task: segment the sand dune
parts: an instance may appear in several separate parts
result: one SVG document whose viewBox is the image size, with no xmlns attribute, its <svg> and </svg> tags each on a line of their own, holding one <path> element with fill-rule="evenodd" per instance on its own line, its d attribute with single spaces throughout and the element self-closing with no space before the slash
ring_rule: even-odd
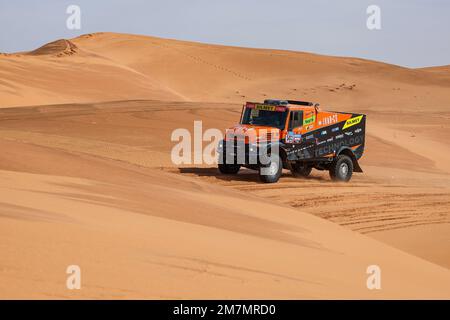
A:
<svg viewBox="0 0 450 320">
<path fill-rule="evenodd" d="M 375 166 L 348 185 L 336 185 L 316 172 L 311 180 L 299 180 L 286 175 L 278 185 L 259 185 L 254 174 L 246 171 L 234 178 L 221 177 L 214 168 L 175 168 L 169 161 L 170 142 L 167 138 L 174 127 L 192 125 L 193 118 L 205 119 L 205 126 L 222 125 L 238 116 L 239 106 L 203 103 L 172 103 L 147 101 L 5 109 L 0 112 L 2 155 L 0 165 L 2 179 L 1 218 L 2 252 L 1 297 L 78 298 L 250 298 L 449 298 L 449 270 L 425 260 L 448 266 L 448 208 L 449 180 L 432 168 L 415 177 L 430 185 L 420 185 L 407 179 L 414 171 L 402 172 L 397 179 L 384 179 Z M 85 277 L 83 290 L 74 292 L 64 288 L 65 266 L 79 263 Z M 382 266 L 385 289 L 371 292 L 365 286 L 365 270 L 370 263 Z M 388 232 L 393 228 L 416 235 L 432 230 L 433 238 L 415 245 L 396 233 L 379 236 L 383 232 Z M 425 199 L 434 215 L 413 213 Z M 361 233 L 392 243 L 402 251 L 368 238 Z M 400 165 L 409 154 L 399 154 L 393 166 Z M 388 214 L 395 216 L 400 225 L 384 219 Z M 412 225 L 423 226 L 422 232 L 409 229 Z M 396 172 L 394 168 L 386 168 L 389 173 Z M 410 234 L 407 239 L 417 238 Z"/>
<path fill-rule="evenodd" d="M 77 53 L 78 49 L 76 45 L 72 42 L 68 40 L 62 39 L 47 44 L 37 49 L 32 51 L 24 54 L 35 56 L 50 55 L 60 57 L 64 55 L 71 55 Z"/>
<path fill-rule="evenodd" d="M 421 68 L 421 70 L 426 71 L 433 72 L 437 72 L 446 73 L 450 72 L 450 65 L 444 65 L 446 66 L 441 66 L 431 67 Z"/>
<path fill-rule="evenodd" d="M 315 217 L 254 199 L 245 199 L 239 194 L 226 192 L 200 183 L 193 185 L 177 178 L 147 171 L 143 176 L 149 181 L 131 181 L 127 184 L 108 184 L 90 180 L 7 172 L 1 171 L 2 213 L 1 235 L 2 253 L 1 294 L 3 298 L 31 297 L 36 298 L 247 298 L 373 298 L 418 297 L 441 298 L 448 297 L 449 287 L 441 285 L 450 281 L 447 270 Z M 370 291 L 365 287 L 366 267 L 375 262 L 382 266 L 385 288 L 381 291 Z M 64 287 L 65 269 L 70 263 L 81 266 L 83 286 L 81 291 L 69 291 Z M 147 182 L 158 178 L 158 185 Z M 214 194 L 205 194 L 205 188 Z"/>
<path fill-rule="evenodd" d="M 0 298 L 434 298 L 450 298 L 450 171 L 448 165 L 450 158 L 450 80 L 445 67 L 434 69 L 409 69 L 362 59 L 330 57 L 296 52 L 227 47 L 123 34 L 99 33 L 68 40 L 58 40 L 33 51 L 0 56 L 0 202 Z M 223 177 L 211 166 L 174 166 L 170 160 L 170 133 L 178 127 L 192 130 L 193 120 L 203 120 L 204 128 L 226 128 L 238 121 L 242 101 L 267 97 L 299 98 L 321 102 L 324 107 L 366 113 L 368 117 L 367 150 L 361 164 L 366 173 L 354 177 L 350 184 L 331 183 L 326 174 L 315 171 L 308 180 L 293 178 L 286 172 L 278 185 L 259 184 L 254 173 L 245 169 L 236 177 Z M 82 268 L 82 291 L 70 291 L 65 288 L 65 268 L 72 263 Z M 366 267 L 377 263 L 382 269 L 382 290 L 368 290 L 366 286 Z"/>
<path fill-rule="evenodd" d="M 242 102 L 242 100 L 261 100 L 267 97 L 301 98 L 319 102 L 337 108 L 367 108 L 373 106 L 387 110 L 405 108 L 419 110 L 425 105 L 432 105 L 435 110 L 444 110 L 450 99 L 449 89 L 450 79 L 447 72 L 431 72 L 425 69 L 410 69 L 362 59 L 331 57 L 299 52 L 229 47 L 125 34 L 107 33 L 95 33 L 68 40 L 59 40 L 27 53 L 0 56 L 0 90 L 2 107 L 27 105 L 101 101 L 110 100 L 145 99 L 172 101 Z"/>
</svg>

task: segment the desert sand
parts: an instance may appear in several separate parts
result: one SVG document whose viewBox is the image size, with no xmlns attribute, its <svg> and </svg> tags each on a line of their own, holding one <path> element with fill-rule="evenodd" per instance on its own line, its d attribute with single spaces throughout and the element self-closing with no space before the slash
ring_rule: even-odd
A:
<svg viewBox="0 0 450 320">
<path fill-rule="evenodd" d="M 298 52 L 220 46 L 124 34 L 98 33 L 67 40 L 59 40 L 32 51 L 0 55 L 0 298 L 138 298 L 161 299 L 200 298 L 389 298 L 450 298 L 450 72 L 448 66 L 412 69 L 362 59 L 334 57 Z M 213 166 L 203 165 L 174 166 L 170 159 L 170 134 L 176 127 L 192 130 L 193 120 L 202 120 L 204 128 L 227 128 L 238 121 L 242 103 L 249 100 L 270 98 L 295 98 L 319 102 L 324 109 L 360 112 L 368 115 L 366 151 L 361 163 L 365 173 L 356 174 L 349 184 L 333 184 L 325 173 L 314 171 L 310 179 L 293 178 L 287 171 L 278 184 L 260 184 L 252 170 L 242 170 L 238 176 L 221 176 Z M 66 267 L 73 264 L 80 265 L 82 273 L 82 290 L 66 289 Z M 382 290 L 368 290 L 366 268 L 374 263 L 382 269 Z"/>
</svg>

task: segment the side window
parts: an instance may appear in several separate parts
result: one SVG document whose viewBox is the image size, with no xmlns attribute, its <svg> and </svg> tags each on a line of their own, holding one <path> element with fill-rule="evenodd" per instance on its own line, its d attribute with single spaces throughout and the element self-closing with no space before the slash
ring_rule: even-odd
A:
<svg viewBox="0 0 450 320">
<path fill-rule="evenodd" d="M 303 125 L 303 111 L 291 111 L 290 119 L 289 124 L 289 131 L 291 131 L 295 128 L 300 127 Z"/>
</svg>

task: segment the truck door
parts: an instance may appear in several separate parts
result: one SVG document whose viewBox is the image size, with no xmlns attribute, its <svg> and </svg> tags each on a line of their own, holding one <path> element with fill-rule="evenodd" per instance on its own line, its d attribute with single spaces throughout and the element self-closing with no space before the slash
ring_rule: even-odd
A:
<svg viewBox="0 0 450 320">
<path fill-rule="evenodd" d="M 312 158 L 314 154 L 313 152 L 315 140 L 311 137 L 311 132 L 314 125 L 315 119 L 305 119 L 305 115 L 304 110 L 294 110 L 289 112 L 289 121 L 287 127 L 287 132 L 285 140 L 286 146 L 287 156 L 289 160 L 297 161 L 298 160 L 304 160 Z M 313 112 L 310 116 L 311 117 L 315 116 Z M 309 130 L 305 130 L 307 125 L 308 129 Z M 312 122 L 312 126 L 308 124 Z M 307 123 L 305 126 L 305 122 Z"/>
<path fill-rule="evenodd" d="M 287 133 L 286 138 L 286 143 L 293 144 L 297 144 L 301 143 L 303 124 L 303 111 L 291 111 L 289 116 L 289 120 Z"/>
</svg>

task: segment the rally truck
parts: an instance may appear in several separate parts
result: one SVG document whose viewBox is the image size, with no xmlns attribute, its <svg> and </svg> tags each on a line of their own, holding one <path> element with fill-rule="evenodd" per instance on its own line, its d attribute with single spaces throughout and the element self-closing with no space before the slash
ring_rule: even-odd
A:
<svg viewBox="0 0 450 320">
<path fill-rule="evenodd" d="M 362 114 L 326 111 L 322 110 L 319 105 L 311 102 L 288 100 L 278 100 L 270 99 L 263 103 L 247 102 L 243 107 L 239 124 L 226 130 L 224 139 L 218 143 L 218 168 L 221 174 L 237 174 L 241 167 L 257 170 L 261 181 L 267 183 L 277 182 L 281 176 L 283 168 L 290 170 L 296 177 L 308 177 L 313 169 L 322 170 L 327 170 L 332 180 L 347 182 L 351 179 L 353 172 L 363 172 L 358 161 L 363 155 L 365 143 L 365 131 L 366 115 Z"/>
</svg>

